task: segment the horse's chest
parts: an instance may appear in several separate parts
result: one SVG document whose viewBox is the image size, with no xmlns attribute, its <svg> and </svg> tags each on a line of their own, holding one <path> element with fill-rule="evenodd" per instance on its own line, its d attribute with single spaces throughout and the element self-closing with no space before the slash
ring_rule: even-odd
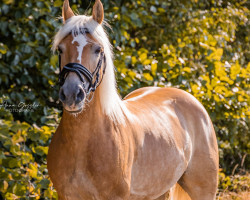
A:
<svg viewBox="0 0 250 200">
<path fill-rule="evenodd" d="M 50 145 L 50 149 L 48 157 L 48 164 L 49 174 L 56 189 L 59 194 L 65 198 L 70 197 L 70 199 L 81 199 L 83 195 L 79 193 L 79 189 L 81 193 L 86 190 L 84 193 L 87 199 L 92 199 L 92 195 L 88 194 L 87 189 L 87 183 L 91 183 L 87 175 L 87 171 L 85 170 L 86 166 L 83 161 L 84 155 L 79 155 L 79 153 L 75 152 L 73 148 L 70 147 L 66 144 L 63 145 L 59 143 L 55 144 L 52 143 L 52 145 Z"/>
<path fill-rule="evenodd" d="M 106 145 L 101 145 L 99 142 L 89 141 L 89 143 L 76 146 L 67 144 L 62 141 L 54 139 L 50 146 L 48 158 L 48 164 L 49 174 L 56 189 L 59 194 L 64 197 L 70 197 L 70 199 L 106 199 L 100 196 L 113 193 L 112 192 L 114 185 L 119 185 L 119 176 L 123 181 L 121 174 L 121 168 L 115 163 L 118 163 L 118 152 L 115 144 L 111 142 L 105 142 Z"/>
</svg>

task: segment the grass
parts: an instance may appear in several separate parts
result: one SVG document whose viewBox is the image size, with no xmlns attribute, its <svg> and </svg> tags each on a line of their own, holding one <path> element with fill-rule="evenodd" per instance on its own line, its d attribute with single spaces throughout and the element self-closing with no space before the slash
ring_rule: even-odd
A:
<svg viewBox="0 0 250 200">
<path fill-rule="evenodd" d="M 248 173 L 247 173 L 244 175 L 225 176 L 225 174 L 221 173 L 219 175 L 219 188 L 217 196 L 217 200 L 250 200 L 250 174 Z"/>
<path fill-rule="evenodd" d="M 237 193 L 233 192 L 229 192 L 219 193 L 218 197 L 217 195 L 217 200 L 250 200 L 250 192 L 248 191 L 244 192 Z"/>
</svg>

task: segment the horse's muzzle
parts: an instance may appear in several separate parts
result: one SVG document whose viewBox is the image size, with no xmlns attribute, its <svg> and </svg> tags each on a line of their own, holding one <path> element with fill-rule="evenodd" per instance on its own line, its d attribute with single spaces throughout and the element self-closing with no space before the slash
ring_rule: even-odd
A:
<svg viewBox="0 0 250 200">
<path fill-rule="evenodd" d="M 60 89 L 59 94 L 59 98 L 63 105 L 66 110 L 71 113 L 77 113 L 81 111 L 83 107 L 84 103 L 84 100 L 86 96 L 84 89 L 81 86 L 77 85 L 68 87 L 70 86 L 67 86 L 63 85 Z"/>
</svg>

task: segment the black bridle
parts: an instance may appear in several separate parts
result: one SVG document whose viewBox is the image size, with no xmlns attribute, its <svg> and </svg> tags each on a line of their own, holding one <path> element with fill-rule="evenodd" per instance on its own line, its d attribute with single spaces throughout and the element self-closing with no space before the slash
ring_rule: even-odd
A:
<svg viewBox="0 0 250 200">
<path fill-rule="evenodd" d="M 83 84 L 84 87 L 85 85 L 85 78 L 84 80 L 83 75 L 87 80 L 89 83 L 89 87 L 87 88 L 83 87 L 87 95 L 88 94 L 91 92 L 94 92 L 98 86 L 99 86 L 102 81 L 103 77 L 105 73 L 106 65 L 106 59 L 104 53 L 105 52 L 101 52 L 100 58 L 96 67 L 93 73 L 92 73 L 85 67 L 79 63 L 69 63 L 64 66 L 62 70 L 61 69 L 61 57 L 59 53 L 59 71 L 60 69 L 59 78 L 59 84 L 61 87 L 64 83 L 70 71 L 76 73 Z M 104 61 L 104 63 L 101 81 L 100 78 L 100 70 Z"/>
</svg>

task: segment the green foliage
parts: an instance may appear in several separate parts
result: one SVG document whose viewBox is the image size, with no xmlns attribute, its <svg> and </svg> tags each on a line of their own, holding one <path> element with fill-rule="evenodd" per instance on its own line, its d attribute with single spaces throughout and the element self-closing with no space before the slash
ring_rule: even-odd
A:
<svg viewBox="0 0 250 200">
<path fill-rule="evenodd" d="M 48 152 L 48 145 L 52 134 L 55 130 L 55 126 L 43 126 L 40 128 L 35 125 L 30 125 L 26 122 L 14 121 L 10 113 L 7 111 L 4 115 L 9 116 L 4 119 L 0 120 L 0 144 L 1 148 L 0 153 L 0 191 L 5 199 L 9 200 L 16 199 L 57 199 L 57 194 L 53 188 L 48 176 L 46 161 L 46 156 Z"/>
<path fill-rule="evenodd" d="M 114 49 L 119 91 L 123 97 L 133 90 L 142 87 L 152 85 L 161 87 L 170 86 L 183 89 L 191 93 L 202 103 L 209 113 L 215 127 L 219 144 L 221 173 L 220 171 L 220 189 L 227 187 L 237 191 L 233 185 L 240 185 L 227 176 L 233 173 L 245 173 L 250 163 L 248 155 L 250 151 L 249 135 L 250 97 L 249 93 L 250 65 L 250 17 L 249 2 L 242 0 L 219 1 L 193 0 L 188 1 L 180 0 L 173 1 L 157 0 L 148 1 L 144 0 L 137 1 L 127 0 L 110 1 L 103 0 L 105 15 L 113 30 L 108 30 Z M 57 66 L 58 58 L 50 52 L 52 38 L 62 21 L 55 19 L 61 15 L 62 0 L 41 1 L 25 0 L 5 0 L 0 3 L 0 85 L 0 103 L 6 102 L 17 105 L 21 102 L 28 104 L 36 103 L 40 106 L 30 112 L 9 112 L 0 106 L 1 125 L 0 130 L 0 171 L 0 192 L 4 198 L 9 199 L 41 198 L 46 199 L 56 198 L 56 194 L 49 181 L 46 168 L 46 156 L 51 135 L 54 131 L 57 124 L 60 107 L 58 100 L 58 88 L 51 87 L 57 84 L 58 70 Z M 74 11 L 78 9 L 80 13 L 84 13 L 90 2 L 73 0 L 71 4 Z M 85 13 L 91 14 L 91 9 Z"/>
<path fill-rule="evenodd" d="M 0 28 L 1 41 L 0 44 L 0 80 L 1 86 L 0 93 L 8 97 L 8 102 L 17 104 L 20 102 L 24 102 L 28 104 L 33 103 L 34 101 L 41 105 L 35 112 L 31 112 L 13 113 L 16 119 L 20 119 L 31 123 L 36 122 L 46 123 L 46 117 L 42 118 L 40 116 L 48 116 L 49 111 L 48 107 L 41 107 L 54 102 L 52 99 L 56 99 L 58 92 L 50 87 L 56 83 L 57 79 L 55 75 L 56 68 L 56 61 L 50 58 L 51 53 L 50 50 L 51 40 L 55 31 L 55 28 L 59 25 L 57 20 L 55 20 L 61 8 L 52 8 L 50 1 L 5 1 L 0 3 L 0 13 L 1 11 Z"/>
<path fill-rule="evenodd" d="M 250 176 L 248 175 L 243 176 L 237 175 L 231 176 L 227 176 L 222 172 L 220 172 L 219 175 L 219 182 L 220 180 L 219 188 L 219 192 L 228 191 L 233 191 L 238 193 L 243 191 L 247 191 L 249 189 L 250 181 Z"/>
<path fill-rule="evenodd" d="M 115 7 L 107 18 L 112 19 L 111 23 L 115 34 L 113 41 L 116 48 L 116 58 L 115 62 L 118 72 L 118 83 L 120 91 L 123 96 L 134 89 L 145 86 L 152 85 L 163 87 L 167 85 L 183 89 L 194 95 L 204 106 L 211 116 L 218 138 L 220 150 L 221 166 L 226 173 L 230 174 L 232 170 L 237 164 L 242 162 L 245 155 L 250 153 L 249 133 L 250 117 L 249 105 L 250 101 L 249 90 L 250 64 L 250 21 L 250 11 L 244 2 L 218 2 L 196 1 L 135 1 L 131 3 L 125 3 L 126 8 L 121 7 Z M 237 168 L 236 172 L 242 172 L 249 163 L 248 156 L 242 166 Z"/>
</svg>

